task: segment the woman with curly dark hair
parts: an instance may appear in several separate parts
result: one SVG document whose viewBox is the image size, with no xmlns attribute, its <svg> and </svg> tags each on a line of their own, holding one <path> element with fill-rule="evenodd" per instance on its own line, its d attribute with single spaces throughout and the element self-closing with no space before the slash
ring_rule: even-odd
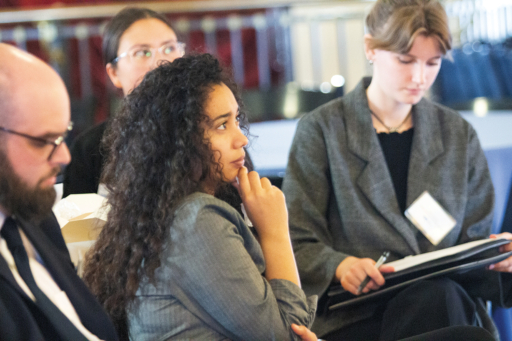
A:
<svg viewBox="0 0 512 341">
<path fill-rule="evenodd" d="M 106 137 L 110 155 L 102 178 L 110 192 L 109 201 L 111 208 L 107 222 L 88 257 L 83 278 L 108 311 L 122 336 L 135 340 L 178 339 L 286 340 L 296 338 L 291 328 L 292 323 L 308 327 L 312 322 L 316 308 L 315 297 L 307 300 L 301 288 L 288 233 L 288 218 L 283 194 L 265 178 L 260 179 L 256 172 L 248 173 L 244 165 L 244 146 L 248 144 L 246 118 L 234 85 L 223 73 L 216 59 L 207 54 L 183 58 L 162 65 L 147 74 L 142 83 L 127 96 Z M 249 217 L 245 219 L 230 205 L 217 196 L 235 185 Z M 246 222 L 253 222 L 257 238 Z"/>
</svg>

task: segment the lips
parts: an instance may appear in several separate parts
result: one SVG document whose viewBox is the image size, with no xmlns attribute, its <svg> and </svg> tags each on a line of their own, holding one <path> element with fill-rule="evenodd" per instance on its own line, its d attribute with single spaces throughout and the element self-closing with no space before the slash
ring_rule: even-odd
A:
<svg viewBox="0 0 512 341">
<path fill-rule="evenodd" d="M 43 182 L 43 184 L 50 186 L 54 185 L 56 182 L 56 177 L 48 177 L 50 178 L 46 178 Z"/>
<path fill-rule="evenodd" d="M 245 156 L 243 156 L 231 162 L 233 164 L 234 164 L 239 167 L 243 167 L 245 162 Z"/>
<path fill-rule="evenodd" d="M 53 186 L 54 183 L 55 185 L 56 179 L 56 178 L 60 172 L 60 168 L 53 168 L 49 175 L 45 177 L 40 180 L 40 184 L 47 184 Z"/>
<path fill-rule="evenodd" d="M 423 89 L 407 89 L 407 90 L 410 94 L 417 95 L 423 92 Z"/>
</svg>

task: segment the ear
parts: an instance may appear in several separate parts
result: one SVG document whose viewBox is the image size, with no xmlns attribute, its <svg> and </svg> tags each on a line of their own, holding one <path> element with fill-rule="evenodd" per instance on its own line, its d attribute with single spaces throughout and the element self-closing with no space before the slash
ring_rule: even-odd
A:
<svg viewBox="0 0 512 341">
<path fill-rule="evenodd" d="M 369 48 L 370 42 L 372 38 L 373 37 L 369 34 L 365 34 L 364 37 L 364 48 L 366 57 L 368 61 L 373 61 L 375 56 L 375 50 Z"/>
<path fill-rule="evenodd" d="M 120 81 L 118 77 L 117 76 L 117 71 L 116 67 L 111 64 L 113 63 L 108 63 L 106 66 L 106 71 L 110 79 L 116 88 L 122 89 L 122 86 Z"/>
</svg>

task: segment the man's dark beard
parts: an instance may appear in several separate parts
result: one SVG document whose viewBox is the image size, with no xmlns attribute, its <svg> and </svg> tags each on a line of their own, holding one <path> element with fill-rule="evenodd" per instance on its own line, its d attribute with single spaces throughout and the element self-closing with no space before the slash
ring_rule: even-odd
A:
<svg viewBox="0 0 512 341">
<path fill-rule="evenodd" d="M 4 151 L 0 149 L 0 205 L 6 210 L 8 214 L 13 215 L 32 222 L 37 222 L 49 215 L 55 201 L 56 195 L 55 191 L 53 187 L 42 189 L 37 187 L 31 188 L 22 181 L 15 173 Z"/>
</svg>

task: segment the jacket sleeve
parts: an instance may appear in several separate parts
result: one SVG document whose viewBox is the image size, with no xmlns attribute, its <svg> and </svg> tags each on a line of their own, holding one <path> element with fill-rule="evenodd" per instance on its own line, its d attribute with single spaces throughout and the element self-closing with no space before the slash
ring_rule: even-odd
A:
<svg viewBox="0 0 512 341">
<path fill-rule="evenodd" d="M 253 259 L 255 257 L 260 260 L 258 264 L 263 264 L 261 249 L 247 227 L 243 229 L 249 233 L 244 236 L 239 233 L 239 227 L 243 222 L 241 217 L 234 211 L 207 201 L 197 212 L 195 207 L 188 211 L 184 208 L 179 215 L 185 219 L 175 219 L 171 232 L 173 244 L 176 249 L 172 253 L 174 259 L 163 262 L 170 264 L 175 283 L 185 295 L 182 304 L 192 306 L 196 314 L 204 316 L 203 320 L 211 323 L 210 327 L 233 340 L 290 340 L 299 339 L 290 328 L 292 323 L 308 326 L 312 324 L 316 310 L 316 297 L 308 300 L 302 290 L 292 282 L 276 279 L 267 281 Z M 248 251 L 247 246 L 251 250 L 252 256 Z"/>
<path fill-rule="evenodd" d="M 310 116 L 305 116 L 299 122 L 291 148 L 283 187 L 289 212 L 290 231 L 296 259 L 304 290 L 308 295 L 315 294 L 320 295 L 324 293 L 332 282 L 337 267 L 348 255 L 334 250 L 332 246 L 333 243 L 328 218 L 328 212 L 333 193 L 330 177 L 328 154 L 324 137 L 320 124 Z"/>
<path fill-rule="evenodd" d="M 490 235 L 494 210 L 494 191 L 485 155 L 482 149 L 476 133 L 473 128 L 469 125 L 468 154 L 468 163 L 469 167 L 468 178 L 468 199 L 466 203 L 466 207 L 460 243 L 466 242 L 476 239 L 486 238 Z M 491 301 L 501 307 L 512 307 L 512 274 L 492 271 L 481 269 L 466 274 L 462 280 L 471 295 Z"/>
<path fill-rule="evenodd" d="M 494 209 L 494 190 L 490 175 L 486 158 L 481 146 L 475 130 L 469 125 L 468 141 L 467 144 L 468 153 L 467 166 L 468 164 L 467 181 L 467 197 L 461 235 L 458 243 L 464 243 L 472 240 L 486 238 L 490 236 Z"/>
</svg>

